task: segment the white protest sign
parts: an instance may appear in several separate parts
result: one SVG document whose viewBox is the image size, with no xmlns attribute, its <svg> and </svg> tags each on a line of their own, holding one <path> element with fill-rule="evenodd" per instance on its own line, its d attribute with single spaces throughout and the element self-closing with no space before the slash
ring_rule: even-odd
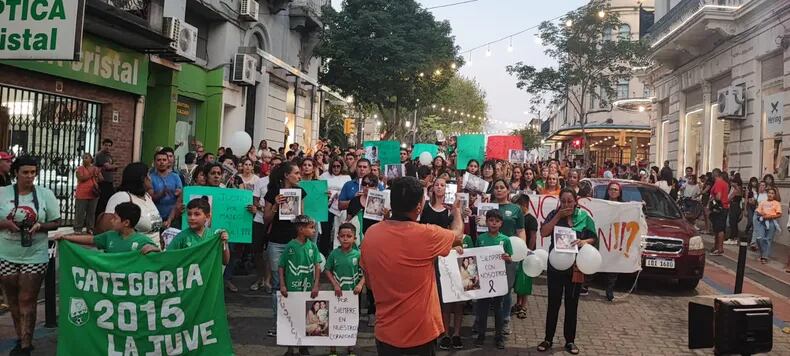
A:
<svg viewBox="0 0 790 356">
<path fill-rule="evenodd" d="M 494 246 L 464 249 L 463 254 L 460 255 L 453 249 L 447 257 L 439 257 L 439 267 L 442 298 L 442 302 L 447 303 L 476 299 L 489 298 L 503 295 L 508 292 L 508 284 L 505 263 L 502 259 L 503 247 L 500 245 Z"/>
<path fill-rule="evenodd" d="M 627 202 L 621 203 L 589 198 L 579 198 L 578 203 L 579 207 L 590 215 L 595 223 L 599 251 L 602 257 L 602 263 L 600 272 L 623 273 L 630 273 L 641 270 L 641 245 L 644 235 L 648 234 L 647 224 L 642 209 L 642 202 Z M 537 220 L 539 224 L 538 230 L 549 213 L 557 208 L 559 202 L 557 196 L 535 195 L 530 195 L 529 211 Z M 536 247 L 548 251 L 551 243 L 551 236 L 542 238 L 538 232 Z"/>
<path fill-rule="evenodd" d="M 43 1 L 39 0 L 13 1 L 0 1 L 0 59 L 78 60 L 81 50 L 83 22 L 85 6 L 85 0 L 57 0 Z"/>
<path fill-rule="evenodd" d="M 288 292 L 288 297 L 284 297 L 277 291 L 277 344 L 288 346 L 355 346 L 359 321 L 359 298 L 350 291 L 344 291 L 342 296 L 338 297 L 331 291 L 321 291 L 316 298 L 310 298 L 310 292 Z"/>
</svg>

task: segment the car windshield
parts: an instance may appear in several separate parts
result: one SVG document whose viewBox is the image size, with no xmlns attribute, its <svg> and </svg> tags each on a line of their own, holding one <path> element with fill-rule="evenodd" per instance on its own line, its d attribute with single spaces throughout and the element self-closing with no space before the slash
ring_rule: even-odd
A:
<svg viewBox="0 0 790 356">
<path fill-rule="evenodd" d="M 667 194 L 657 187 L 634 186 L 626 185 L 623 188 L 623 201 L 629 202 L 631 201 L 644 202 L 644 213 L 648 217 L 671 219 L 677 219 L 681 218 L 681 214 L 677 206 Z M 594 191 L 594 197 L 600 199 L 604 198 L 607 187 L 607 185 L 597 185 Z"/>
</svg>

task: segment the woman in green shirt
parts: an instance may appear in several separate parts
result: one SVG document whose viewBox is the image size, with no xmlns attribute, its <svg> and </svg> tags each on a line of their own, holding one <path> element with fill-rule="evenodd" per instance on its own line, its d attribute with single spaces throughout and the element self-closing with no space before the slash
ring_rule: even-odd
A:
<svg viewBox="0 0 790 356">
<path fill-rule="evenodd" d="M 499 232 L 507 236 L 518 236 L 521 240 L 526 241 L 526 235 L 524 229 L 524 215 L 520 207 L 509 200 L 509 194 L 510 192 L 508 184 L 504 179 L 496 179 L 493 184 L 493 191 L 492 202 L 499 204 L 499 210 L 503 218 L 502 226 Z M 501 313 L 503 313 L 505 326 L 504 325 L 505 334 L 509 334 L 510 326 L 510 319 L 512 299 L 510 291 L 504 296 Z M 515 263 L 510 262 L 506 264 L 508 287 L 513 287 L 517 271 L 517 267 Z"/>
</svg>

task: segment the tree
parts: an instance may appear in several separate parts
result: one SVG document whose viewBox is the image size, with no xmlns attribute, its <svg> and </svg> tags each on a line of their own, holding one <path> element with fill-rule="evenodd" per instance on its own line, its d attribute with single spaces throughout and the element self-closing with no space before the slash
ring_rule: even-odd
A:
<svg viewBox="0 0 790 356">
<path fill-rule="evenodd" d="M 439 92 L 428 105 L 428 102 L 420 112 L 425 111 L 429 112 L 418 123 L 418 129 L 415 142 L 436 142 L 435 131 L 440 130 L 447 135 L 453 132 L 481 131 L 483 127 L 488 105 L 485 92 L 476 81 L 456 75 L 451 76 L 448 85 Z"/>
<path fill-rule="evenodd" d="M 451 28 L 448 22 L 437 22 L 432 15 L 413 0 L 345 0 L 341 11 L 336 11 L 330 6 L 324 7 L 322 18 L 324 26 L 316 53 L 324 59 L 321 81 L 347 95 L 353 96 L 356 105 L 374 105 L 382 117 L 384 139 L 405 133 L 401 119 L 403 111 L 412 112 L 420 101 L 424 103 L 449 83 L 452 72 L 464 62 L 451 34 Z"/>
<path fill-rule="evenodd" d="M 333 146 L 338 146 L 343 149 L 348 148 L 348 137 L 343 130 L 343 120 L 347 117 L 345 107 L 344 105 L 337 105 L 327 104 L 328 105 L 324 110 L 321 120 L 322 125 L 319 128 L 319 137 L 329 139 Z"/>
<path fill-rule="evenodd" d="M 533 95 L 532 102 L 535 106 L 546 104 L 559 104 L 565 100 L 577 115 L 582 130 L 584 161 L 588 165 L 588 141 L 585 130 L 587 120 L 589 100 L 597 99 L 602 103 L 600 107 L 607 107 L 611 110 L 610 98 L 615 97 L 615 85 L 621 80 L 629 80 L 632 76 L 632 67 L 644 65 L 647 48 L 643 43 L 626 38 L 612 38 L 611 34 L 622 25 L 617 14 L 610 11 L 606 0 L 593 0 L 589 4 L 567 14 L 560 20 L 560 24 L 547 21 L 539 25 L 540 37 L 546 48 L 544 52 L 556 61 L 556 67 L 551 67 L 539 69 L 521 62 L 507 67 L 508 73 L 517 77 L 517 87 Z"/>
<path fill-rule="evenodd" d="M 529 127 L 525 127 L 520 129 L 514 130 L 509 135 L 521 136 L 523 141 L 524 149 L 529 150 L 540 147 L 542 139 L 541 133 L 533 128 Z"/>
</svg>

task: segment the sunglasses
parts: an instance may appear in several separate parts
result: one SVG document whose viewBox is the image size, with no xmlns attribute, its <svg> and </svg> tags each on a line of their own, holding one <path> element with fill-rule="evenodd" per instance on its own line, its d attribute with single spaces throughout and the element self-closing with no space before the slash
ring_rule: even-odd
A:
<svg viewBox="0 0 790 356">
<path fill-rule="evenodd" d="M 332 168 L 342 168 L 342 165 L 332 165 Z"/>
<path fill-rule="evenodd" d="M 377 185 L 373 182 L 369 181 L 363 181 L 362 184 L 363 186 L 372 187 L 376 186 Z"/>
</svg>

